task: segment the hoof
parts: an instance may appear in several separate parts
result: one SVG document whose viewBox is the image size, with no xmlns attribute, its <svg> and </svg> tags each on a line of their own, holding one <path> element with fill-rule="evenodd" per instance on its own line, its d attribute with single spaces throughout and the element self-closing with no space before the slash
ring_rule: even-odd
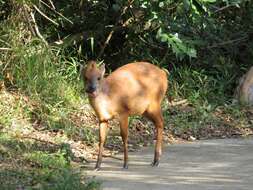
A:
<svg viewBox="0 0 253 190">
<path fill-rule="evenodd" d="M 94 171 L 100 171 L 101 168 L 100 167 L 96 167 L 95 166 Z"/>
<path fill-rule="evenodd" d="M 94 171 L 99 171 L 101 169 L 100 165 L 97 164 L 94 169 Z"/>
<path fill-rule="evenodd" d="M 157 161 L 153 161 L 151 164 L 152 167 L 158 167 L 159 163 L 158 159 Z"/>
<path fill-rule="evenodd" d="M 124 164 L 123 167 L 124 170 L 128 169 L 128 164 Z"/>
<path fill-rule="evenodd" d="M 102 169 L 100 168 L 94 168 L 94 172 L 95 170 L 96 172 Z"/>
</svg>

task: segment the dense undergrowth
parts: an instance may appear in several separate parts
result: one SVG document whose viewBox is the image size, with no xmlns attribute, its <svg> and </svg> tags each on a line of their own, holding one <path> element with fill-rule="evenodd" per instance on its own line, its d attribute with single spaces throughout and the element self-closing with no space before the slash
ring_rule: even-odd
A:
<svg viewBox="0 0 253 190">
<path fill-rule="evenodd" d="M 253 118 L 252 108 L 239 105 L 233 102 L 233 96 L 237 82 L 241 76 L 253 63 L 253 5 L 252 1 L 193 0 L 131 1 L 64 1 L 30 1 L 0 0 L 0 146 L 0 189 L 95 189 L 99 187 L 98 183 L 86 180 L 82 172 L 78 173 L 81 163 L 87 158 L 93 158 L 91 153 L 97 143 L 96 119 L 87 105 L 87 100 L 83 93 L 83 84 L 79 77 L 79 65 L 84 64 L 89 59 L 99 58 L 105 62 L 108 72 L 130 61 L 147 60 L 169 71 L 169 93 L 174 102 L 183 100 L 183 104 L 171 107 L 166 99 L 163 106 L 165 125 L 164 139 L 169 142 L 176 138 L 193 139 L 240 136 L 252 134 Z M 146 145 L 152 141 L 154 127 L 144 119 L 135 116 L 130 122 L 130 146 L 136 147 Z M 120 139 L 116 126 L 108 140 L 109 150 L 119 150 Z"/>
</svg>

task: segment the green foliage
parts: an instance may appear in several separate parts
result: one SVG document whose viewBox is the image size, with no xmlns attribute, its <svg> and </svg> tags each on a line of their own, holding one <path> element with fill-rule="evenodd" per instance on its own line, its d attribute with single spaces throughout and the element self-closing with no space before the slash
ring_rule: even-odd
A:
<svg viewBox="0 0 253 190">
<path fill-rule="evenodd" d="M 73 49 L 66 49 L 59 47 L 46 45 L 43 41 L 34 35 L 31 29 L 30 11 L 34 2 L 22 1 L 16 3 L 16 1 L 6 1 L 0 5 L 0 48 L 5 47 L 1 50 L 0 57 L 0 151 L 0 161 L 5 164 L 0 170 L 0 189 L 15 189 L 19 188 L 32 189 L 98 189 L 100 185 L 93 181 L 89 182 L 75 169 L 75 173 L 73 167 L 70 162 L 73 158 L 73 154 L 68 144 L 63 144 L 59 147 L 54 147 L 29 141 L 23 140 L 24 132 L 30 134 L 37 126 L 43 130 L 50 130 L 71 129 L 77 134 L 79 129 L 75 129 L 75 121 L 71 118 L 71 114 L 76 114 L 82 105 L 87 102 L 81 95 L 82 84 L 79 80 L 79 75 L 78 64 L 82 61 L 83 56 L 77 57 Z M 90 136 L 93 135 L 88 129 L 83 129 L 82 135 L 84 140 L 93 142 Z M 66 135 L 72 138 L 68 131 L 66 130 Z M 64 136 L 58 138 L 60 142 Z M 35 17 L 37 20 L 37 13 Z"/>
<path fill-rule="evenodd" d="M 25 155 L 24 155 L 26 159 L 32 162 L 38 163 L 41 167 L 46 168 L 44 167 L 60 168 L 64 168 L 69 166 L 69 162 L 65 159 L 64 153 L 60 152 L 57 152 L 53 154 L 49 154 L 41 151 L 35 151 L 37 152 L 28 153 Z"/>
<path fill-rule="evenodd" d="M 181 134 L 192 130 L 195 134 L 203 127 L 215 126 L 220 127 L 228 124 L 213 115 L 221 105 L 225 112 L 244 122 L 245 114 L 240 115 L 240 107 L 231 106 L 232 98 L 237 81 L 246 70 L 252 65 L 253 55 L 253 3 L 249 0 L 169 0 L 151 1 L 147 0 L 133 1 L 116 0 L 86 1 L 81 0 L 75 1 L 64 0 L 60 1 L 10 0 L 0 0 L 0 90 L 4 89 L 0 94 L 0 128 L 13 129 L 16 138 L 21 135 L 24 126 L 30 129 L 38 125 L 42 130 L 57 131 L 62 131 L 67 138 L 84 141 L 90 146 L 97 142 L 93 129 L 83 126 L 83 119 L 77 119 L 85 116 L 81 107 L 88 101 L 81 96 L 82 84 L 79 78 L 79 64 L 83 64 L 89 59 L 95 59 L 99 56 L 106 63 L 107 69 L 112 70 L 128 62 L 138 60 L 147 60 L 170 71 L 170 94 L 177 99 L 186 98 L 192 107 L 191 111 L 181 113 L 181 110 L 174 110 L 178 114 L 170 120 L 170 113 L 165 115 L 166 123 L 172 123 Z M 42 168 L 36 177 L 36 183 L 40 177 L 50 182 L 39 186 L 48 189 L 86 189 L 92 189 L 96 184 L 91 183 L 91 186 L 83 186 L 80 175 L 72 172 L 69 163 L 73 155 L 69 146 L 64 144 L 58 151 L 37 150 L 21 152 L 33 147 L 32 143 L 22 143 L 19 139 L 13 140 L 2 136 L 0 150 L 5 159 L 13 158 L 15 150 L 22 157 L 22 161 L 31 162 L 35 165 Z M 16 172 L 8 170 L 7 174 L 27 179 L 38 171 L 27 171 L 23 168 Z M 53 175 L 56 170 L 52 167 L 57 167 L 54 179 Z M 6 151 L 6 145 L 8 149 L 14 151 Z"/>
<path fill-rule="evenodd" d="M 172 0 L 150 1 L 145 0 L 129 2 L 121 0 L 97 1 L 52 1 L 52 3 L 35 1 L 18 1 L 9 0 L 0 2 L 0 47 L 8 48 L 0 52 L 0 61 L 1 77 L 5 87 L 12 89 L 14 88 L 21 94 L 28 97 L 28 102 L 20 100 L 18 105 L 11 104 L 10 109 L 5 113 L 8 103 L 1 102 L 1 113 L 0 121 L 2 125 L 11 125 L 13 117 L 31 118 L 32 122 L 39 121 L 48 129 L 59 130 L 63 129 L 67 136 L 72 137 L 82 134 L 80 138 L 92 144 L 98 140 L 93 137 L 93 131 L 86 129 L 75 129 L 75 123 L 68 117 L 73 113 L 78 112 L 81 105 L 88 101 L 79 96 L 83 85 L 79 79 L 79 63 L 83 64 L 87 59 L 96 58 L 105 44 L 105 49 L 100 58 L 104 59 L 108 69 L 112 70 L 129 61 L 140 60 L 148 60 L 170 71 L 170 82 L 173 89 L 169 93 L 178 98 L 186 98 L 193 104 L 197 105 L 210 104 L 214 107 L 218 105 L 231 102 L 237 80 L 247 69 L 252 63 L 253 56 L 252 37 L 253 7 L 251 2 L 246 0 L 227 1 L 219 0 Z M 30 12 L 34 13 L 34 18 L 31 17 Z M 112 31 L 112 37 L 108 38 Z"/>
<path fill-rule="evenodd" d="M 68 145 L 63 145 L 60 147 L 51 147 L 39 142 L 19 139 L 18 134 L 7 133 L 0 133 L 0 160 L 3 164 L 0 170 L 0 189 L 15 189 L 19 188 L 30 189 L 49 189 L 86 190 L 92 190 L 99 189 L 100 184 L 92 180 L 85 180 L 84 176 L 76 169 L 74 170 L 70 163 L 71 154 Z"/>
<path fill-rule="evenodd" d="M 229 67 L 224 70 L 221 72 L 219 71 L 219 67 L 210 71 L 206 69 L 200 68 L 194 68 L 187 66 L 179 67 L 175 68 L 171 74 L 172 96 L 177 97 L 185 97 L 194 104 L 202 104 L 206 102 L 212 103 L 214 105 L 219 105 L 232 99 L 228 94 L 232 94 L 230 96 L 234 93 L 230 91 L 235 84 L 235 73 L 232 72 L 234 68 Z M 222 69 L 225 69 L 223 66 Z"/>
<path fill-rule="evenodd" d="M 63 171 L 60 175 L 55 178 L 55 181 L 51 182 L 53 183 L 49 185 L 43 187 L 44 190 L 52 190 L 50 189 L 59 190 L 95 190 L 99 188 L 100 184 L 100 183 L 93 181 L 86 183 L 86 184 L 80 181 L 80 174 L 78 173 L 74 173 L 73 171 L 63 170 Z"/>
<path fill-rule="evenodd" d="M 175 53 L 179 58 L 183 58 L 184 54 L 188 55 L 191 58 L 195 58 L 197 57 L 195 49 L 190 47 L 185 44 L 178 38 L 177 34 L 173 35 L 174 34 L 170 34 L 162 33 L 161 27 L 158 31 L 157 36 L 158 39 L 162 42 L 166 42 L 168 45 L 168 47 L 171 47 L 174 54 Z"/>
</svg>

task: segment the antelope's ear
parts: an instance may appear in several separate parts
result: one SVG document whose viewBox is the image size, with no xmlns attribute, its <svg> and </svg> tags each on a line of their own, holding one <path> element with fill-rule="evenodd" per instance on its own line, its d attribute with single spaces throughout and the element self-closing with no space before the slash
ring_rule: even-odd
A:
<svg viewBox="0 0 253 190">
<path fill-rule="evenodd" d="M 80 78 L 81 79 L 85 81 L 86 79 L 85 75 L 87 70 L 87 65 L 81 65 L 80 63 L 80 68 L 79 72 L 80 76 L 79 74 Z"/>
<path fill-rule="evenodd" d="M 101 77 L 104 77 L 105 71 L 105 64 L 102 64 L 100 67 Z"/>
<path fill-rule="evenodd" d="M 84 67 L 81 63 L 80 65 L 80 67 L 79 71 L 80 75 L 82 75 L 84 71 Z"/>
</svg>

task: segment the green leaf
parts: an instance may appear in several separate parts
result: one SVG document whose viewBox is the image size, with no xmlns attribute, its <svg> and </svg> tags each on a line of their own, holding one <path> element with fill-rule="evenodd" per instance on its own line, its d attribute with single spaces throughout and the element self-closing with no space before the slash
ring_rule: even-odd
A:
<svg viewBox="0 0 253 190">
<path fill-rule="evenodd" d="M 183 0 L 184 9 L 187 11 L 191 10 L 190 9 L 190 5 L 191 7 L 190 2 L 189 0 Z"/>
<path fill-rule="evenodd" d="M 160 8 L 164 7 L 164 2 L 159 2 L 159 6 Z"/>
<path fill-rule="evenodd" d="M 197 53 L 196 49 L 192 48 L 189 48 L 188 51 L 188 53 L 187 53 L 189 57 L 197 58 L 195 57 L 197 57 Z"/>
<path fill-rule="evenodd" d="M 160 28 L 157 33 L 157 39 L 158 39 L 162 42 L 167 42 L 168 47 L 171 47 L 174 54 L 175 52 L 176 56 L 180 58 L 181 59 L 186 55 L 192 58 L 193 56 L 193 58 L 197 57 L 197 53 L 195 49 L 192 47 L 191 47 L 186 43 L 185 43 L 179 38 L 177 33 L 175 34 L 173 34 L 163 33 L 161 28 Z"/>
<path fill-rule="evenodd" d="M 204 5 L 198 0 L 192 0 L 193 5 L 195 6 L 197 12 L 198 11 L 200 13 L 205 13 L 206 11 L 206 9 Z"/>
<path fill-rule="evenodd" d="M 201 0 L 202 2 L 213 3 L 217 1 L 218 0 Z"/>
<path fill-rule="evenodd" d="M 120 10 L 120 6 L 117 4 L 113 4 L 112 9 L 116 12 L 118 12 Z"/>
<path fill-rule="evenodd" d="M 161 42 L 167 42 L 169 37 L 167 34 L 161 34 L 160 37 Z"/>
</svg>

